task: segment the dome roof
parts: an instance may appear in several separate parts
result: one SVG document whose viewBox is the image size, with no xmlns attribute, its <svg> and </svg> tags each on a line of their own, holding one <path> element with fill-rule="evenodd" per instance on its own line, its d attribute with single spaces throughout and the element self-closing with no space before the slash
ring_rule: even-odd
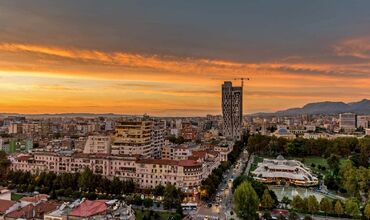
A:
<svg viewBox="0 0 370 220">
<path fill-rule="evenodd" d="M 279 128 L 277 131 L 277 133 L 282 134 L 288 134 L 288 130 L 285 128 Z"/>
</svg>

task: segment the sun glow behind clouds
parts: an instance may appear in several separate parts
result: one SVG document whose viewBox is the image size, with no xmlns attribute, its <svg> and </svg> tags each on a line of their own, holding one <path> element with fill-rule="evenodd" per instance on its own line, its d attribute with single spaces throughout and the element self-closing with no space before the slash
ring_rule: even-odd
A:
<svg viewBox="0 0 370 220">
<path fill-rule="evenodd" d="M 135 54 L 122 51 L 108 52 L 96 50 L 25 44 L 7 43 L 0 43 L 0 98 L 3 112 L 43 113 L 48 112 L 105 112 L 141 114 L 145 112 L 160 115 L 203 115 L 207 113 L 220 113 L 220 86 L 223 80 L 231 80 L 235 77 L 247 75 L 253 79 L 247 83 L 245 108 L 248 112 L 263 111 L 268 111 L 300 105 L 312 101 L 334 100 L 349 101 L 368 97 L 370 80 L 369 61 L 360 64 L 322 63 L 306 62 L 298 57 L 293 63 L 286 60 L 273 62 L 247 63 L 199 58 L 151 55 L 147 54 Z M 346 55 L 351 54 L 343 48 L 348 44 L 340 44 L 341 51 L 346 51 Z M 337 56 L 344 56 L 342 52 Z"/>
</svg>

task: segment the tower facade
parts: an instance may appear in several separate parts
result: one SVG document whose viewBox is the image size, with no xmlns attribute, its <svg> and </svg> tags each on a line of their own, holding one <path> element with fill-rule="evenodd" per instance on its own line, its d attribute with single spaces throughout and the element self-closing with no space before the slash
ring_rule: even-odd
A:
<svg viewBox="0 0 370 220">
<path fill-rule="evenodd" d="M 223 124 L 223 135 L 227 138 L 235 140 L 240 140 L 241 138 L 242 129 L 243 107 L 243 87 L 233 87 L 231 81 L 226 81 L 222 86 L 222 102 Z"/>
</svg>

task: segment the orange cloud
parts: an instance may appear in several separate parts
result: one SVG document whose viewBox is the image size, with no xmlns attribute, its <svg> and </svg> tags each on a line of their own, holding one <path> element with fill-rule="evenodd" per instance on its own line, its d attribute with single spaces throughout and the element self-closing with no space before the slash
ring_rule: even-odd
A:
<svg viewBox="0 0 370 220">
<path fill-rule="evenodd" d="M 342 56 L 350 56 L 362 59 L 370 59 L 370 37 L 360 37 L 362 38 L 358 38 L 348 39 L 343 41 L 334 46 L 334 49 L 337 55 Z"/>
<path fill-rule="evenodd" d="M 245 75 L 253 75 L 269 73 L 277 73 L 281 72 L 285 73 L 284 77 L 296 77 L 298 72 L 301 77 L 321 77 L 320 74 L 331 75 L 339 77 L 351 77 L 354 73 L 346 75 L 344 74 L 356 66 L 349 65 L 331 64 L 295 63 L 284 62 L 260 63 L 243 63 L 220 60 L 198 59 L 189 57 L 181 58 L 183 57 L 148 55 L 119 52 L 109 52 L 71 48 L 50 47 L 37 45 L 6 43 L 0 45 L 0 51 L 5 51 L 18 53 L 22 53 L 26 52 L 36 54 L 52 56 L 80 61 L 86 61 L 90 65 L 94 63 L 101 65 L 107 65 L 112 67 L 119 66 L 131 68 L 139 68 L 143 69 L 164 71 L 174 73 L 183 73 L 190 74 L 194 73 L 206 76 L 212 75 L 212 78 L 224 80 L 226 72 L 228 73 L 231 80 L 234 76 Z M 370 74 L 370 71 L 364 71 L 365 74 Z"/>
<path fill-rule="evenodd" d="M 246 111 L 251 112 L 263 109 L 270 110 L 275 110 L 286 107 L 291 107 L 312 101 L 325 100 L 344 100 L 366 98 L 366 94 L 370 94 L 370 63 L 365 62 L 349 64 L 329 62 L 325 63 L 312 63 L 305 61 L 303 57 L 292 57 L 273 62 L 248 63 L 187 57 L 165 56 L 119 52 L 111 52 L 73 48 L 66 48 L 24 44 L 2 43 L 0 47 L 0 78 L 0 93 L 0 103 L 6 111 L 13 110 L 39 112 L 81 112 L 150 113 L 166 115 L 169 111 L 171 115 L 182 114 L 195 114 L 207 112 L 214 113 L 220 113 L 220 86 L 222 81 L 245 75 L 253 79 L 246 84 Z"/>
</svg>

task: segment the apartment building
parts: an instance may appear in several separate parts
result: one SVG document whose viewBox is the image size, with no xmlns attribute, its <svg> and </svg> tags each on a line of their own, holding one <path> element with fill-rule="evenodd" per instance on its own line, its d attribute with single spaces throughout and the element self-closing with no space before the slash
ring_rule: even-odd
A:
<svg viewBox="0 0 370 220">
<path fill-rule="evenodd" d="M 161 159 L 168 160 L 184 160 L 188 158 L 188 157 L 192 155 L 192 151 L 191 150 L 188 146 L 184 145 L 177 146 L 168 144 L 162 148 Z"/>
<path fill-rule="evenodd" d="M 181 132 L 181 136 L 186 140 L 195 140 L 197 137 L 198 133 L 197 128 L 190 123 L 183 123 L 182 126 Z"/>
<path fill-rule="evenodd" d="M 109 136 L 104 136 L 98 135 L 100 136 L 89 136 L 87 139 L 84 149 L 84 153 L 87 154 L 110 154 L 111 144 L 111 137 Z"/>
<path fill-rule="evenodd" d="M 354 131 L 356 129 L 357 125 L 357 115 L 352 113 L 344 113 L 339 115 L 340 119 L 340 128 L 347 132 Z"/>
<path fill-rule="evenodd" d="M 214 151 L 194 151 L 191 157 L 185 160 L 170 160 L 152 159 L 133 157 L 96 154 L 70 153 L 38 152 L 31 154 L 23 154 L 16 156 L 10 158 L 11 164 L 10 169 L 14 171 L 19 170 L 24 171 L 28 171 L 32 173 L 44 172 L 53 172 L 57 174 L 64 173 L 70 173 L 81 172 L 88 167 L 96 174 L 100 174 L 109 178 L 117 177 L 123 180 L 132 180 L 138 184 L 141 188 L 152 188 L 160 184 L 170 183 L 175 185 L 180 188 L 198 187 L 202 179 L 206 178 L 211 174 L 212 170 L 218 167 L 221 162 L 220 154 Z"/>
<path fill-rule="evenodd" d="M 160 158 L 161 149 L 164 144 L 164 129 L 165 125 L 163 121 L 158 121 L 146 119 L 140 119 L 133 121 L 121 121 L 116 124 L 115 135 L 113 139 L 111 154 L 114 155 L 124 155 L 129 156 L 140 155 L 146 158 Z"/>
</svg>

